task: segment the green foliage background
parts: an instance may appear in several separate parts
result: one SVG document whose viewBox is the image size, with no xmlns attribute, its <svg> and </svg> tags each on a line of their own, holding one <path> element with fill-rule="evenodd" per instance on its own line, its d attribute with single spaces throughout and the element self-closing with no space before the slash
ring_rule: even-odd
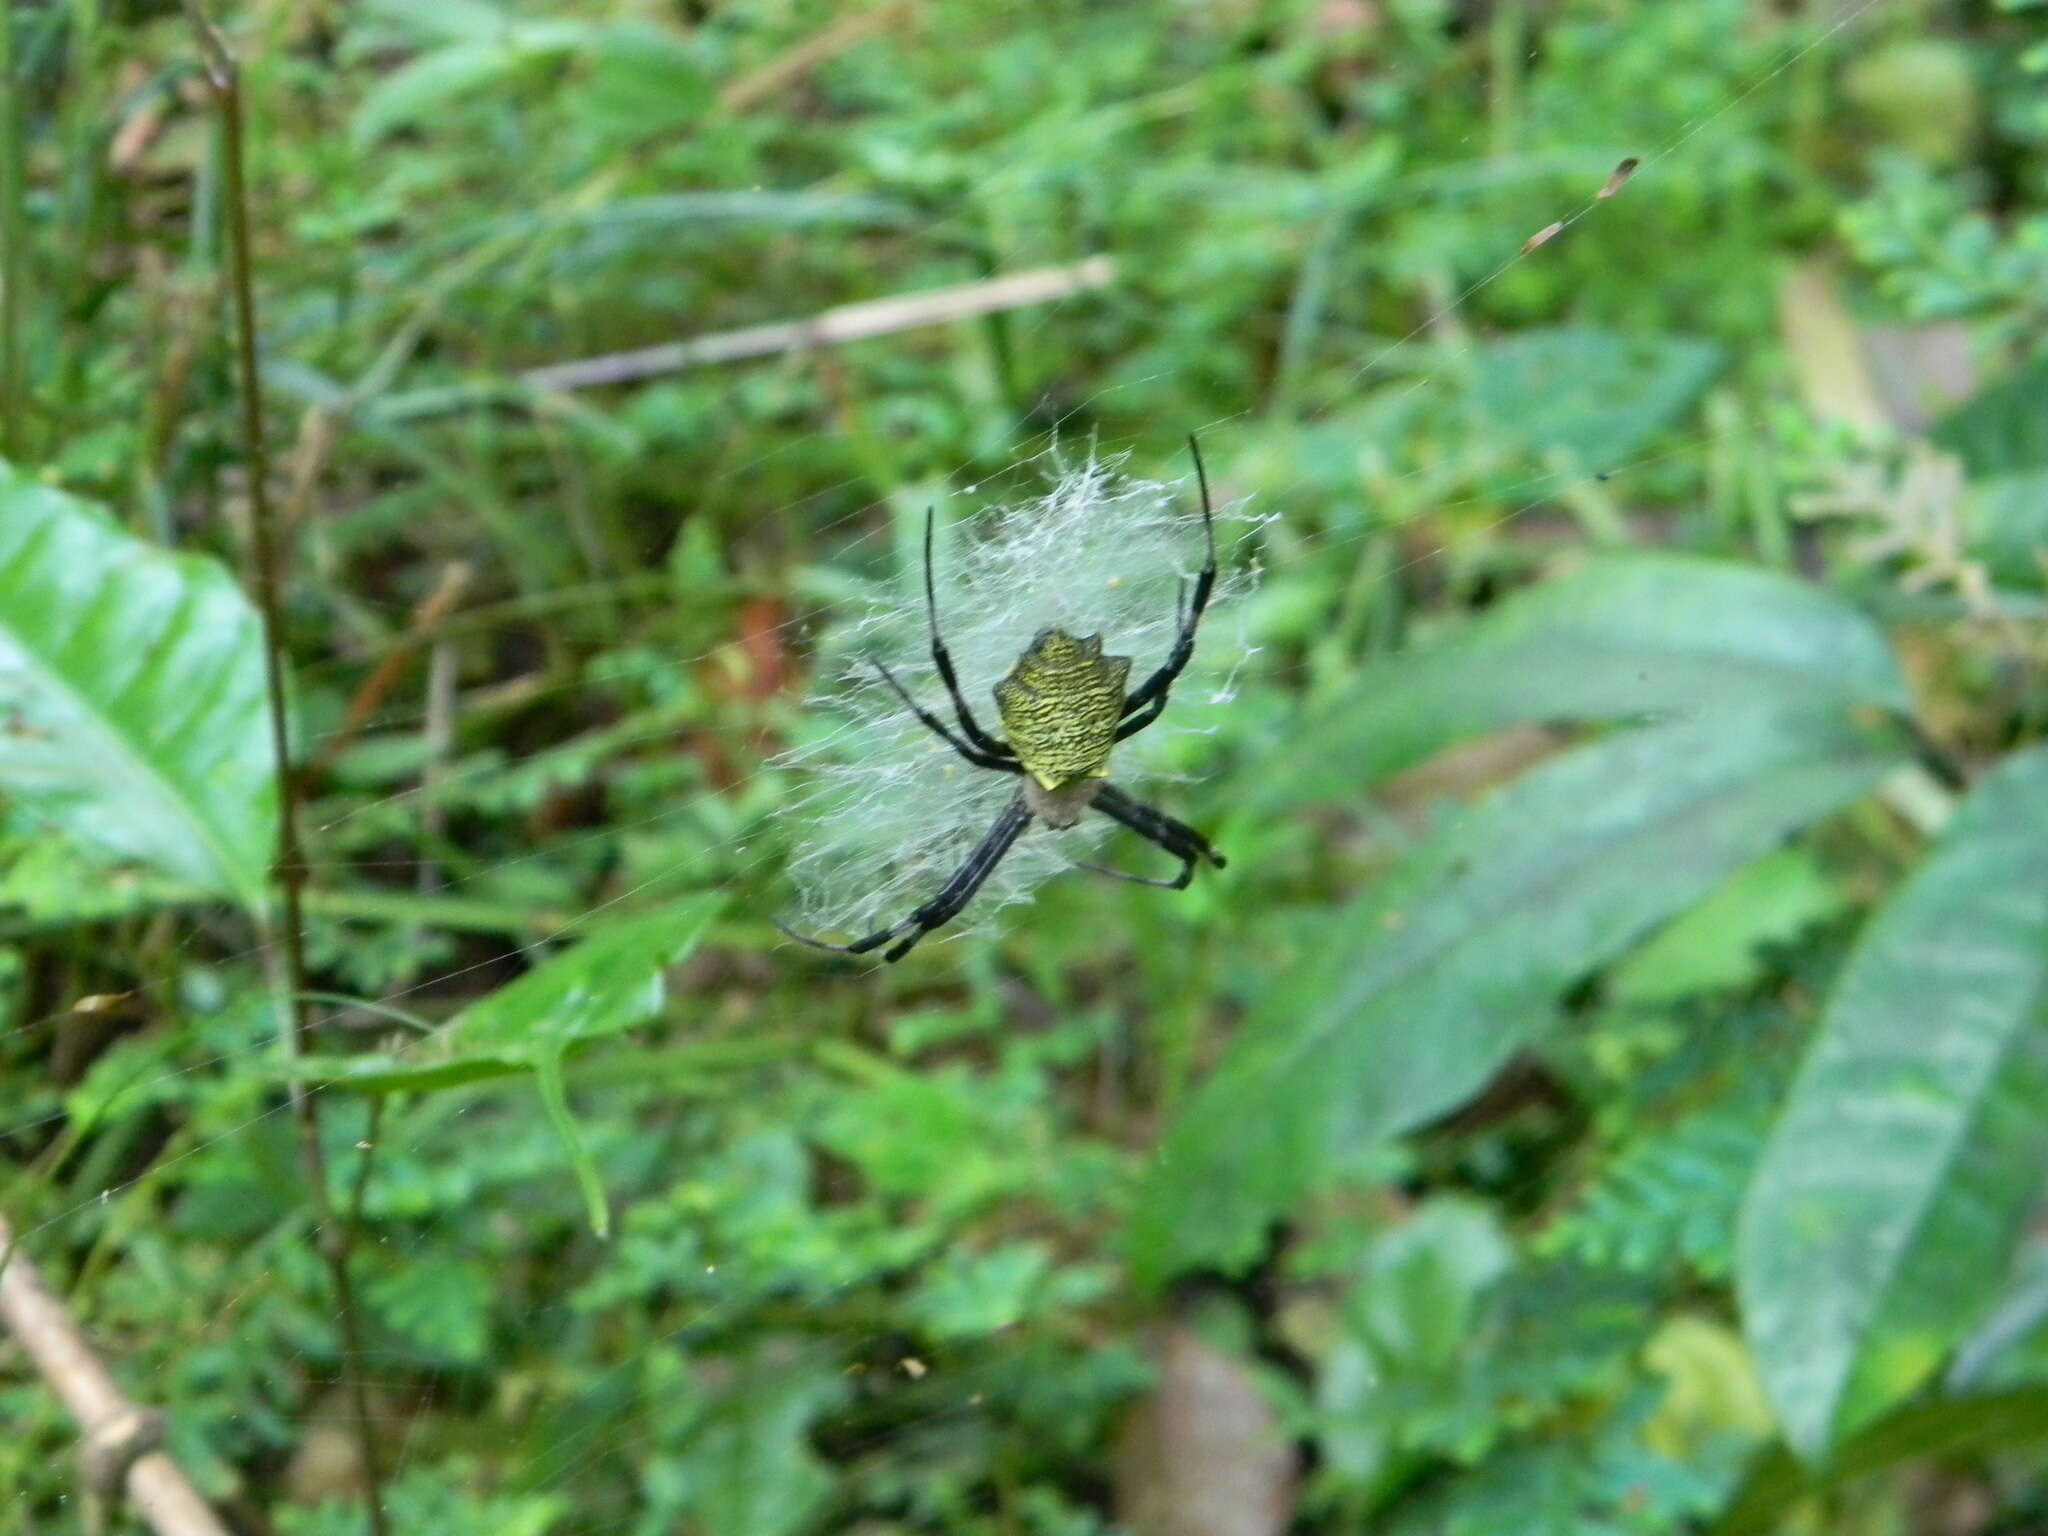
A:
<svg viewBox="0 0 2048 1536">
<path fill-rule="evenodd" d="M 2033 1 L 1215 0 L 1121 4 L 249 0 L 221 17 L 244 63 L 272 487 L 292 548 L 285 628 L 312 867 L 306 902 L 320 1054 L 292 1061 L 263 959 L 274 799 L 233 377 L 221 158 L 189 29 L 167 5 L 74 0 L 7 8 L 0 516 L 0 1211 L 238 1530 L 317 1536 L 359 1531 L 339 1331 L 284 1092 L 315 1088 L 364 1315 L 366 1380 L 399 1531 L 1044 1536 L 1261 1532 L 2027 1531 L 2048 1516 L 2048 1274 L 2036 1232 L 2048 1134 L 2048 789 L 2041 737 L 2048 434 L 2048 9 Z M 844 613 L 911 574 L 928 502 L 1039 490 L 1030 462 L 1057 436 L 1171 477 L 1196 430 L 1221 491 L 1264 517 L 1232 701 L 1171 744 L 1163 801 L 1232 856 L 1181 894 L 1061 877 L 980 936 L 872 972 L 796 950 L 777 936 L 807 679 Z M 572 392 L 531 388 L 521 370 L 1102 256 L 1108 285 L 1005 313 Z M 84 1531 L 68 1422 L 18 1354 L 0 1355 L 0 1528 Z"/>
</svg>

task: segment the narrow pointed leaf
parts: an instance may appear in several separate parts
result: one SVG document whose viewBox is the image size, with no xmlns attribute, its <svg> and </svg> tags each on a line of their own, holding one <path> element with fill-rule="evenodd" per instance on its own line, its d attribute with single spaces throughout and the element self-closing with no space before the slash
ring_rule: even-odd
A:
<svg viewBox="0 0 2048 1536">
<path fill-rule="evenodd" d="M 613 924 L 555 954 L 530 971 L 468 1007 L 431 1036 L 403 1050 L 341 1058 L 316 1058 L 292 1064 L 296 1075 L 317 1077 L 333 1087 L 372 1092 L 421 1091 L 535 1070 L 546 1057 L 572 1054 L 590 1041 L 635 1027 L 657 1015 L 666 1001 L 665 970 L 688 957 L 725 904 L 724 896 L 707 892 Z"/>
<path fill-rule="evenodd" d="M 1750 1344 L 1791 1445 L 1814 1458 L 1916 1389 L 1992 1304 L 2048 1170 L 2048 749 L 2035 749 L 2010 760 L 1970 794 L 1923 867 L 1870 924 L 1845 970 L 1748 1193 L 1738 1235 L 1739 1290 Z"/>
<path fill-rule="evenodd" d="M 558 1045 L 536 1052 L 532 1063 L 536 1085 L 544 1110 L 570 1162 L 593 1232 L 601 1238 L 609 1235 L 609 1207 L 598 1168 L 577 1127 L 567 1101 L 567 1091 L 563 1073 L 563 1051 Z"/>
<path fill-rule="evenodd" d="M 565 950 L 462 1012 L 435 1034 L 404 1053 L 293 1062 L 295 1074 L 317 1076 L 331 1086 L 371 1092 L 429 1090 L 521 1072 L 531 1072 L 545 1112 L 567 1155 L 594 1232 L 602 1238 L 609 1233 L 609 1209 L 598 1167 L 572 1116 L 563 1071 L 565 1061 L 589 1042 L 648 1022 L 666 1002 L 666 969 L 691 953 L 725 903 L 723 895 L 703 894 L 615 924 Z"/>
<path fill-rule="evenodd" d="M 1256 804 L 1270 812 L 1352 793 L 1399 772 L 1456 740 L 1524 722 L 1674 717 L 1733 705 L 1761 708 L 1858 704 L 1901 713 L 1911 705 L 1906 685 L 1881 631 L 1868 618 L 1822 589 L 1772 572 L 1687 556 L 1641 555 L 1600 560 L 1516 596 L 1450 641 L 1363 669 L 1356 681 L 1314 714 L 1252 791 Z"/>
<path fill-rule="evenodd" d="M 263 904 L 276 827 L 276 777 L 267 716 L 260 621 L 227 572 L 210 560 L 170 554 L 127 533 L 101 511 L 0 466 L 0 795 L 64 831 L 101 860 L 140 865 L 256 910 Z"/>
<path fill-rule="evenodd" d="M 1512 1052 L 1550 1019 L 1558 994 L 1800 827 L 1860 795 L 1900 759 L 1893 732 L 1860 727 L 1833 713 L 1700 716 L 1608 739 L 1547 763 L 1473 810 L 1332 921 L 1322 954 L 1283 979 L 1245 1022 L 1230 1055 L 1169 1128 L 1136 1210 L 1132 1260 L 1142 1280 L 1155 1283 L 1188 1265 L 1239 1265 L 1257 1253 L 1265 1228 L 1349 1155 L 1447 1111 L 1482 1086 Z"/>
</svg>

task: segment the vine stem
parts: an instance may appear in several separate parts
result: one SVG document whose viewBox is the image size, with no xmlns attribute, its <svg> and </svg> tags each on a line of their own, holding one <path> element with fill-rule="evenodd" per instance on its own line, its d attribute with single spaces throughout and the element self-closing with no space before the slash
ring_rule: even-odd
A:
<svg viewBox="0 0 2048 1536">
<path fill-rule="evenodd" d="M 312 1025 L 307 1009 L 308 980 L 303 944 L 303 892 L 306 870 L 299 824 L 299 782 L 291 760 L 286 701 L 287 658 L 283 622 L 284 563 L 268 493 L 268 464 L 257 340 L 240 73 L 234 56 L 198 0 L 183 0 L 196 36 L 221 127 L 222 168 L 229 239 L 229 275 L 236 318 L 241 425 L 248 489 L 254 586 L 264 631 L 268 709 L 278 780 L 278 911 L 264 915 L 274 972 L 282 970 L 278 1001 L 289 1022 L 286 1040 L 294 1056 L 312 1054 Z M 376 1443 L 362 1368 L 361 1331 L 348 1262 L 354 1231 L 354 1211 L 338 1213 L 329 1190 L 316 1094 L 294 1075 L 288 1089 L 316 1221 L 317 1245 L 329 1275 L 342 1336 L 342 1372 L 350 1401 L 372 1536 L 389 1536 Z"/>
</svg>

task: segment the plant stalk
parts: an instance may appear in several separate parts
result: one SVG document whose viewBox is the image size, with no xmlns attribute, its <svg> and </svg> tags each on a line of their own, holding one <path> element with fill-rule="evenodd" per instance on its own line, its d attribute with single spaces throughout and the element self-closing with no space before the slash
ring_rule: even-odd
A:
<svg viewBox="0 0 2048 1536">
<path fill-rule="evenodd" d="M 14 0 L 0 0 L 0 455 L 18 464 L 24 454 L 27 408 L 22 340 L 23 290 L 28 264 L 23 204 L 26 194 L 24 167 L 25 114 L 13 46 Z"/>
<path fill-rule="evenodd" d="M 314 1042 L 306 1001 L 308 984 L 303 942 L 303 889 L 307 871 L 299 825 L 298 778 L 292 767 L 287 718 L 282 554 L 268 494 L 268 468 L 257 339 L 241 91 L 237 62 L 197 0 L 184 0 L 197 37 L 220 120 L 230 283 L 236 317 L 241 424 L 249 499 L 253 577 L 264 630 L 268 708 L 278 779 L 278 909 L 264 918 L 275 969 L 282 969 L 279 1003 L 288 1018 L 287 1042 L 295 1056 L 310 1055 Z M 295 1080 L 288 1089 L 317 1226 L 317 1245 L 329 1275 L 342 1336 L 342 1372 L 350 1402 L 372 1536 L 389 1536 L 378 1455 L 363 1374 L 360 1327 L 348 1262 L 354 1222 L 337 1211 L 329 1190 L 317 1098 L 305 1084 Z"/>
</svg>

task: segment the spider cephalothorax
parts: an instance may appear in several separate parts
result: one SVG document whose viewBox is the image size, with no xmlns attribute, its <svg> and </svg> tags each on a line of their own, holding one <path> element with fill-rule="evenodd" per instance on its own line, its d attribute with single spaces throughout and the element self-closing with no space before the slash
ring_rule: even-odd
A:
<svg viewBox="0 0 2048 1536">
<path fill-rule="evenodd" d="M 1198 861 L 1222 868 L 1225 861 L 1199 832 L 1127 795 L 1107 779 L 1113 747 L 1159 719 L 1172 685 L 1187 665 L 1217 574 L 1212 511 L 1199 448 L 1190 437 L 1201 501 L 1206 557 L 1189 596 L 1184 586 L 1174 642 L 1163 664 L 1135 689 L 1125 691 L 1132 659 L 1104 653 L 1101 635 L 1077 637 L 1056 626 L 1041 630 L 994 689 L 1002 739 L 983 730 L 962 694 L 952 659 L 940 633 L 932 568 L 933 521 L 928 511 L 924 542 L 924 570 L 932 659 L 948 695 L 959 732 L 918 703 L 888 668 L 876 661 L 876 670 L 916 718 L 976 767 L 1021 776 L 1021 788 L 943 889 L 901 921 L 847 945 L 832 945 L 783 929 L 810 947 L 857 955 L 887 945 L 883 959 L 896 961 L 922 938 L 959 914 L 1035 817 L 1053 828 L 1070 828 L 1092 807 L 1181 859 L 1180 873 L 1166 881 L 1134 876 L 1088 864 L 1084 867 L 1137 884 L 1177 889 L 1188 886 Z"/>
</svg>

